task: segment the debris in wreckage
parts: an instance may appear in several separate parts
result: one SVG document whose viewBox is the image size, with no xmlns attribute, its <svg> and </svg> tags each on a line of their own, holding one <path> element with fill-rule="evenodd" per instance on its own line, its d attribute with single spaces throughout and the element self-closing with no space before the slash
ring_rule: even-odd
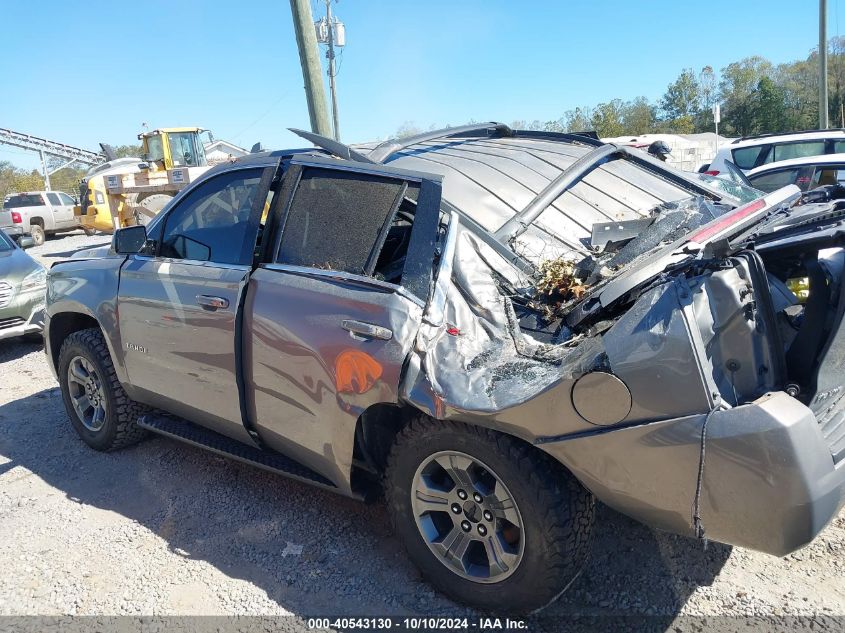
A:
<svg viewBox="0 0 845 633">
<path fill-rule="evenodd" d="M 576 263 L 560 257 L 555 259 L 545 261 L 540 264 L 538 272 L 539 279 L 536 284 L 537 291 L 553 303 L 558 304 L 573 299 L 579 299 L 588 289 L 576 275 Z"/>
</svg>

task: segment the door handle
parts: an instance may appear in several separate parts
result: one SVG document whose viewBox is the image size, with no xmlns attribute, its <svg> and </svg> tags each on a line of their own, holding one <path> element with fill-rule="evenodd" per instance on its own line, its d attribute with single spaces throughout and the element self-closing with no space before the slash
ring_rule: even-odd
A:
<svg viewBox="0 0 845 633">
<path fill-rule="evenodd" d="M 227 298 L 205 295 L 196 295 L 196 303 L 204 308 L 211 310 L 224 309 L 228 308 L 229 302 Z"/>
<path fill-rule="evenodd" d="M 390 340 L 394 334 L 390 329 L 380 326 L 354 320 L 343 320 L 341 326 L 348 331 L 354 334 L 369 338 L 384 340 Z"/>
</svg>

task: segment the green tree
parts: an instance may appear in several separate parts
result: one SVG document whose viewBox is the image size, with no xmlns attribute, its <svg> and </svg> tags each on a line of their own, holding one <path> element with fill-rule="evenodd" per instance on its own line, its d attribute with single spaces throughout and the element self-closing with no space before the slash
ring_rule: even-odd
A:
<svg viewBox="0 0 845 633">
<path fill-rule="evenodd" d="M 697 77 L 692 69 L 688 68 L 683 70 L 676 80 L 669 84 L 665 93 L 660 101 L 660 107 L 665 119 L 672 120 L 684 117 L 692 117 L 699 110 L 701 93 Z"/>
<path fill-rule="evenodd" d="M 720 96 L 725 131 L 741 135 L 747 135 L 756 131 L 757 123 L 755 116 L 756 106 L 754 93 L 761 79 L 773 75 L 773 65 L 767 60 L 759 56 L 753 56 L 730 64 L 721 71 Z"/>
<path fill-rule="evenodd" d="M 621 117 L 624 134 L 630 134 L 635 135 L 646 134 L 655 131 L 656 122 L 657 120 L 655 108 L 646 97 L 641 96 L 623 104 Z"/>
<path fill-rule="evenodd" d="M 608 102 L 598 104 L 592 113 L 591 122 L 593 128 L 600 137 L 615 137 L 624 135 L 626 132 L 622 121 L 624 104 L 619 98 Z"/>
<path fill-rule="evenodd" d="M 576 107 L 575 109 L 566 111 L 561 119 L 563 129 L 567 132 L 581 132 L 593 130 L 592 117 L 592 112 L 590 108 L 586 107 Z"/>
<path fill-rule="evenodd" d="M 785 90 L 768 77 L 762 77 L 758 83 L 754 96 L 756 108 L 754 113 L 756 131 L 763 133 L 780 132 L 788 129 L 788 121 L 785 103 Z"/>
</svg>

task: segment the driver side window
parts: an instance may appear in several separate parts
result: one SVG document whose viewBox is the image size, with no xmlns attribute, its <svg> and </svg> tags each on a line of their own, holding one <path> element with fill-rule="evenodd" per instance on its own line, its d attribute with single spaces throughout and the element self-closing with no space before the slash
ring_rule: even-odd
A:
<svg viewBox="0 0 845 633">
<path fill-rule="evenodd" d="M 213 262 L 224 264 L 249 264 L 255 247 L 256 231 L 251 229 L 250 216 L 258 191 L 263 169 L 249 169 L 224 173 L 203 183 L 182 199 L 166 218 L 159 253 L 161 257 Z"/>
</svg>

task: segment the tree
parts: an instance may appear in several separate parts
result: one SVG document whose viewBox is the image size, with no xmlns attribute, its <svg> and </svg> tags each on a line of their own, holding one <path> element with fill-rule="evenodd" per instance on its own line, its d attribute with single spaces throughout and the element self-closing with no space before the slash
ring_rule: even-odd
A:
<svg viewBox="0 0 845 633">
<path fill-rule="evenodd" d="M 593 128 L 600 137 L 615 137 L 624 135 L 626 131 L 622 122 L 623 110 L 623 102 L 619 99 L 615 99 L 609 102 L 599 104 L 593 111 L 591 119 L 591 123 Z"/>
<path fill-rule="evenodd" d="M 143 150 L 143 146 L 139 144 L 137 145 L 121 145 L 113 147 L 115 153 L 118 158 L 131 157 L 141 157 Z"/>
<path fill-rule="evenodd" d="M 754 113 L 756 130 L 761 133 L 780 132 L 788 129 L 787 114 L 785 104 L 785 90 L 768 77 L 762 77 L 759 81 L 754 95 L 754 99 L 756 108 Z"/>
<path fill-rule="evenodd" d="M 656 118 L 655 107 L 649 103 L 646 97 L 640 96 L 629 102 L 624 103 L 622 109 L 622 125 L 624 129 L 624 133 L 635 135 L 646 134 L 655 130 Z"/>
<path fill-rule="evenodd" d="M 575 109 L 566 111 L 561 119 L 563 129 L 567 132 L 583 132 L 593 129 L 592 122 L 592 111 L 586 107 L 576 107 Z"/>
<path fill-rule="evenodd" d="M 693 70 L 688 68 L 683 70 L 677 79 L 670 84 L 660 102 L 660 107 L 665 119 L 672 120 L 684 117 L 692 117 L 700 108 L 700 87 L 696 76 Z"/>
<path fill-rule="evenodd" d="M 761 79 L 773 75 L 773 67 L 769 61 L 759 56 L 754 56 L 730 64 L 721 71 L 720 96 L 722 104 L 723 120 L 727 131 L 743 136 L 753 133 L 756 127 L 754 93 Z"/>
</svg>

